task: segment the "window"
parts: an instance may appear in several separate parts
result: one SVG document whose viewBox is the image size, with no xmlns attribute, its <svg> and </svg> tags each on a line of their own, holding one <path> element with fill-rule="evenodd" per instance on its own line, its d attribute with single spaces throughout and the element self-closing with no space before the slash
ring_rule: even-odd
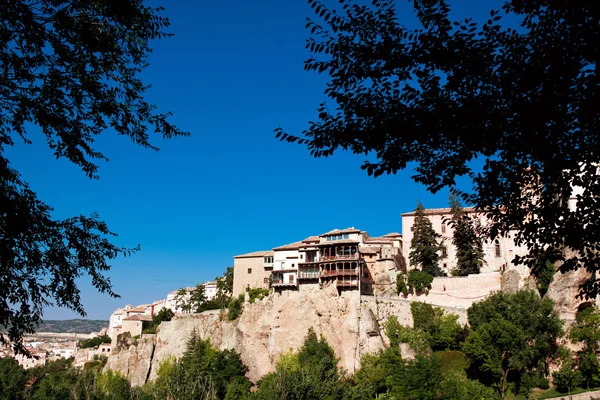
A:
<svg viewBox="0 0 600 400">
<path fill-rule="evenodd" d="M 442 257 L 446 257 L 447 255 L 447 248 L 444 246 L 443 245 L 441 249 L 442 253 Z"/>
<path fill-rule="evenodd" d="M 252 268 L 248 268 L 248 274 L 251 274 L 252 272 Z"/>
<path fill-rule="evenodd" d="M 300 259 L 303 259 L 303 254 L 301 254 L 300 257 Z"/>
<path fill-rule="evenodd" d="M 292 263 L 291 266 L 291 268 L 295 268 L 295 264 Z"/>
<path fill-rule="evenodd" d="M 344 239 L 348 239 L 349 238 L 349 234 L 345 234 L 343 235 Z"/>
<path fill-rule="evenodd" d="M 447 269 L 447 263 L 443 263 L 443 269 Z"/>
<path fill-rule="evenodd" d="M 289 275 L 289 283 L 294 283 L 294 275 Z"/>
<path fill-rule="evenodd" d="M 363 274 L 363 275 L 365 279 L 369 277 L 369 275 L 367 271 L 366 270 Z"/>
<path fill-rule="evenodd" d="M 414 232 L 414 226 L 410 226 L 412 227 L 410 228 L 411 232 Z"/>
<path fill-rule="evenodd" d="M 271 256 L 268 256 L 264 257 L 264 263 L 267 264 L 272 264 L 273 262 L 273 257 Z"/>
<path fill-rule="evenodd" d="M 269 282 L 269 278 L 264 278 L 264 284 L 268 284 Z"/>
<path fill-rule="evenodd" d="M 441 231 L 444 235 L 446 232 L 446 225 L 443 223 L 442 223 L 441 227 Z"/>
<path fill-rule="evenodd" d="M 500 245 L 498 241 L 499 240 L 496 240 L 495 245 L 495 256 L 497 257 L 501 257 L 501 252 Z"/>
</svg>

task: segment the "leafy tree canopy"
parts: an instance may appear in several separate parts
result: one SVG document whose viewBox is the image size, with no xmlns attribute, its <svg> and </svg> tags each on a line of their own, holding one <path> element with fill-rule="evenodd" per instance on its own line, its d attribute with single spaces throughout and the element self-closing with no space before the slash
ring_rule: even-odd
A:
<svg viewBox="0 0 600 400">
<path fill-rule="evenodd" d="M 292 135 L 278 127 L 275 134 L 283 140 L 305 144 L 314 157 L 330 156 L 340 149 L 366 156 L 362 168 L 374 176 L 396 172 L 416 163 L 414 178 L 434 193 L 445 187 L 452 188 L 464 201 L 489 214 L 493 222 L 489 232 L 491 238 L 516 227 L 516 241 L 527 245 L 532 253 L 560 244 L 576 252 L 565 252 L 554 246 L 551 262 L 564 261 L 560 268 L 565 271 L 582 267 L 594 272 L 600 267 L 600 252 L 594 250 L 600 239 L 600 175 L 597 168 L 600 148 L 598 94 L 600 84 L 597 66 L 600 37 L 596 34 L 600 13 L 595 1 L 507 0 L 484 21 L 452 18 L 450 0 L 412 1 L 419 27 L 407 28 L 393 0 L 376 0 L 369 7 L 352 0 L 340 0 L 340 8 L 329 8 L 317 0 L 308 0 L 317 17 L 306 24 L 311 34 L 305 45 L 312 55 L 305 63 L 305 70 L 326 74 L 329 78 L 324 94 L 331 100 L 318 105 L 318 118 L 299 135 Z M 583 288 L 592 298 L 599 291 L 600 281 L 592 279 Z M 568 209 L 573 186 L 577 187 L 577 210 Z M 469 178 L 472 187 L 456 189 L 457 177 Z M 534 263 L 534 258 L 517 257 L 516 262 Z M 519 27 L 510 21 L 519 20 Z"/>
<path fill-rule="evenodd" d="M 510 383 L 516 384 L 518 389 L 524 372 L 536 373 L 541 376 L 546 374 L 548 361 L 557 355 L 557 340 L 562 333 L 562 325 L 553 308 L 553 303 L 549 298 L 540 299 L 536 292 L 528 291 L 520 291 L 515 294 L 497 293 L 482 301 L 473 304 L 468 311 L 468 319 L 472 330 L 463 345 L 463 351 L 471 360 L 472 373 L 483 383 L 496 385 L 501 393 L 505 393 Z"/>
<path fill-rule="evenodd" d="M 8 338 L 18 350 L 22 350 L 21 341 L 23 333 L 31 333 L 40 321 L 45 307 L 52 304 L 70 309 L 85 317 L 77 279 L 88 274 L 94 287 L 100 292 L 115 296 L 110 280 L 105 274 L 110 268 L 110 260 L 120 255 L 128 255 L 139 249 L 115 246 L 109 239 L 115 235 L 97 215 L 78 215 L 64 219 L 53 218 L 53 207 L 41 201 L 10 163 L 7 154 L 9 147 L 32 143 L 34 130 L 39 130 L 56 158 L 65 158 L 79 167 L 89 178 L 99 178 L 97 160 L 106 161 L 108 157 L 94 148 L 94 142 L 100 134 L 108 130 L 127 137 L 144 148 L 157 149 L 151 142 L 150 130 L 166 139 L 187 134 L 168 121 L 169 114 L 158 112 L 156 106 L 147 102 L 143 97 L 148 86 L 139 77 L 146 65 L 151 41 L 169 36 L 164 30 L 170 25 L 158 8 L 147 6 L 138 0 L 109 1 L 89 0 L 79 1 L 17 0 L 4 3 L 0 9 L 0 70 L 0 187 L 0 264 L 0 326 L 5 326 Z M 5 342 L 5 335 L 0 333 L 0 340 Z"/>
</svg>

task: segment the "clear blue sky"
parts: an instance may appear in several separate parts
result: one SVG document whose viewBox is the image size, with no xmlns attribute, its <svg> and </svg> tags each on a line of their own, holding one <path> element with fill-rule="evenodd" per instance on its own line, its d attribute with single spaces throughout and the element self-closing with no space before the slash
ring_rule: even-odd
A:
<svg viewBox="0 0 600 400">
<path fill-rule="evenodd" d="M 141 251 L 131 258 L 115 260 L 109 274 L 120 299 L 113 299 L 95 292 L 87 279 L 81 280 L 82 296 L 89 318 L 107 320 L 112 310 L 123 305 L 145 303 L 162 298 L 171 290 L 212 279 L 233 264 L 233 255 L 271 248 L 336 228 L 354 226 L 375 235 L 402 230 L 400 213 L 413 210 L 419 197 L 427 208 L 447 206 L 448 193 L 430 194 L 410 179 L 412 170 L 374 179 L 359 169 L 363 157 L 339 153 L 331 158 L 313 159 L 304 147 L 280 142 L 274 138 L 273 129 L 280 126 L 292 133 L 299 133 L 316 114 L 315 109 L 323 99 L 325 77 L 303 71 L 303 61 L 309 56 L 303 45 L 309 33 L 303 28 L 312 11 L 304 0 L 210 1 L 181 0 L 168 2 L 157 0 L 154 4 L 164 4 L 174 37 L 156 42 L 144 79 L 153 86 L 147 96 L 164 111 L 173 111 L 173 122 L 193 136 L 169 141 L 155 140 L 161 152 L 144 150 L 109 132 L 98 141 L 98 148 L 104 151 L 111 161 L 101 164 L 99 181 L 89 180 L 74 166 L 63 160 L 55 160 L 41 137 L 32 130 L 33 146 L 17 145 L 9 154 L 9 159 L 43 200 L 54 206 L 58 217 L 97 212 L 119 236 L 116 243 L 125 246 L 141 245 Z M 477 0 L 452 1 L 456 16 L 488 17 L 490 3 Z M 45 315 L 45 319 L 65 319 L 78 317 L 66 309 L 50 308 Z M 408 2 L 398 1 L 409 26 L 414 19 Z"/>
</svg>

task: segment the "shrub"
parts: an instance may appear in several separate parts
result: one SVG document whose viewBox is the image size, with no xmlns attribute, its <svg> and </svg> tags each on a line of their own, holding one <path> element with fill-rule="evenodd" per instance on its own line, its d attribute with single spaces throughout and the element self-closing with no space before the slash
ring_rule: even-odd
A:
<svg viewBox="0 0 600 400">
<path fill-rule="evenodd" d="M 428 273 L 422 271 L 416 270 L 411 270 L 408 274 L 408 280 L 407 282 L 409 293 L 423 293 L 428 294 L 429 290 L 431 286 L 433 280 L 433 276 Z"/>
<path fill-rule="evenodd" d="M 100 344 L 105 343 L 111 343 L 111 338 L 107 335 L 102 335 L 91 339 L 83 340 L 78 343 L 78 347 L 83 349 L 86 348 L 98 347 Z"/>
<path fill-rule="evenodd" d="M 269 295 L 269 291 L 268 289 L 258 288 L 253 288 L 249 290 L 249 301 L 252 305 L 253 304 L 255 300 L 261 300 L 265 297 Z"/>
<path fill-rule="evenodd" d="M 398 294 L 402 293 L 405 297 L 408 295 L 408 288 L 406 282 L 406 277 L 405 273 L 398 273 L 397 276 L 396 290 Z"/>
<path fill-rule="evenodd" d="M 232 299 L 229 304 L 228 319 L 230 321 L 232 321 L 236 319 L 241 315 L 242 311 L 242 305 L 244 301 L 244 295 L 242 294 L 236 299 Z"/>
</svg>

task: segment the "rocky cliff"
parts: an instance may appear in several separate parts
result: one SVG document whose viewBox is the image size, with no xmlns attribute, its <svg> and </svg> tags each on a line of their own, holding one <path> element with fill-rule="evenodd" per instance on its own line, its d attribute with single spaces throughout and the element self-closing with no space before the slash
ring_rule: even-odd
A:
<svg viewBox="0 0 600 400">
<path fill-rule="evenodd" d="M 179 357 L 183 354 L 187 340 L 195 329 L 200 338 L 208 338 L 214 346 L 223 349 L 232 348 L 239 352 L 243 361 L 249 367 L 248 378 L 255 382 L 273 369 L 281 353 L 300 348 L 310 327 L 318 334 L 323 334 L 340 359 L 340 366 L 351 373 L 357 369 L 361 355 L 370 352 L 375 352 L 384 348 L 387 340 L 384 334 L 384 325 L 389 315 L 396 315 L 403 324 L 411 325 L 410 302 L 396 299 L 376 299 L 370 296 L 363 296 L 362 303 L 358 291 L 338 293 L 334 287 L 319 288 L 302 286 L 299 291 L 288 291 L 274 294 L 253 304 L 246 303 L 241 318 L 231 323 L 218 311 L 210 311 L 199 314 L 175 317 L 172 321 L 161 323 L 156 335 L 145 335 L 138 344 L 109 357 L 106 368 L 119 371 L 130 379 L 133 385 L 140 385 L 155 378 L 160 362 L 171 356 Z M 460 316 L 461 321 L 466 321 L 465 309 L 447 309 L 451 312 L 456 311 Z"/>
</svg>

